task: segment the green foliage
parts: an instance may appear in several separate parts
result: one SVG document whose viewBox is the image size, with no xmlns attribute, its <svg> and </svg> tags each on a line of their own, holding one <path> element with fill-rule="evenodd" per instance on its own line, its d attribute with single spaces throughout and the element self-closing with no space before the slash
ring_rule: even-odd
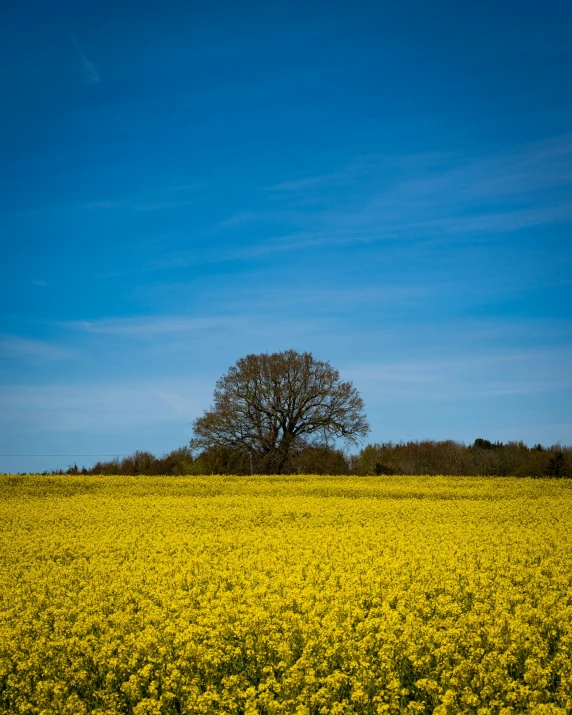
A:
<svg viewBox="0 0 572 715">
<path fill-rule="evenodd" d="M 358 454 L 350 455 L 332 445 L 300 442 L 291 452 L 283 468 L 285 474 L 305 473 L 339 475 L 347 474 L 364 475 L 407 475 L 424 474 L 471 475 L 572 478 L 572 448 L 557 445 L 552 447 L 528 446 L 521 442 L 493 443 L 487 440 L 477 440 L 469 446 L 453 441 L 427 441 L 389 442 L 368 444 Z M 190 447 L 183 447 L 159 458 L 146 451 L 138 451 L 128 457 L 98 463 L 88 470 L 84 467 L 80 470 L 77 464 L 70 466 L 66 473 L 70 475 L 85 474 L 118 475 L 209 475 L 235 474 L 242 475 L 272 473 L 259 455 L 242 450 L 222 447 L 207 449 L 194 456 Z"/>
<path fill-rule="evenodd" d="M 550 477 L 561 478 L 570 476 L 570 470 L 564 455 L 563 452 L 559 451 L 552 455 L 549 460 L 545 470 L 545 474 Z"/>
<path fill-rule="evenodd" d="M 477 438 L 474 442 L 473 447 L 477 449 L 491 450 L 496 449 L 501 449 L 504 445 L 500 442 L 493 443 L 488 440 L 481 438 Z"/>
<path fill-rule="evenodd" d="M 449 440 L 445 441 L 414 441 L 396 444 L 390 442 L 369 444 L 361 450 L 360 454 L 350 460 L 352 473 L 364 475 L 399 474 L 404 475 L 423 474 L 434 475 L 443 474 L 452 475 L 541 477 L 545 475 L 563 477 L 572 475 L 572 448 L 554 447 L 544 448 L 539 445 L 529 448 L 522 442 L 494 443 L 484 439 L 478 439 L 470 446 Z"/>
</svg>

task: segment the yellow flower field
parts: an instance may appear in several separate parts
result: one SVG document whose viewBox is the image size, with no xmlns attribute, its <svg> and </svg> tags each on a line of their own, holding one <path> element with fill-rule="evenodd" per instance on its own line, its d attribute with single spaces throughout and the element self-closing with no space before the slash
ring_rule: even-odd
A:
<svg viewBox="0 0 572 715">
<path fill-rule="evenodd" d="M 60 714 L 295 713 L 299 715 L 361 713 L 499 713 L 572 713 L 572 483 L 562 480 L 424 477 L 5 477 L 0 478 L 0 713 Z"/>
</svg>

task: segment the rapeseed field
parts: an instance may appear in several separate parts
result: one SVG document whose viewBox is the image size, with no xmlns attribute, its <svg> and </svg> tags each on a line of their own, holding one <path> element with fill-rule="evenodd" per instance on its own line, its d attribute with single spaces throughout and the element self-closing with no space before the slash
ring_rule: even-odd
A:
<svg viewBox="0 0 572 715">
<path fill-rule="evenodd" d="M 0 476 L 0 713 L 83 715 L 209 713 L 326 715 L 390 713 L 558 714 L 572 713 L 572 484 L 565 480 L 422 477 L 86 477 Z"/>
</svg>

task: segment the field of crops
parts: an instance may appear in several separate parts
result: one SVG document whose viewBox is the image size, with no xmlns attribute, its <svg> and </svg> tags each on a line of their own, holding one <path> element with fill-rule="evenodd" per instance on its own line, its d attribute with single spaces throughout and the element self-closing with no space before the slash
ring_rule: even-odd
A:
<svg viewBox="0 0 572 715">
<path fill-rule="evenodd" d="M 49 714 L 276 713 L 318 714 L 367 713 L 499 713 L 572 713 L 572 482 L 563 480 L 422 477 L 34 477 L 0 476 L 0 712 Z"/>
</svg>

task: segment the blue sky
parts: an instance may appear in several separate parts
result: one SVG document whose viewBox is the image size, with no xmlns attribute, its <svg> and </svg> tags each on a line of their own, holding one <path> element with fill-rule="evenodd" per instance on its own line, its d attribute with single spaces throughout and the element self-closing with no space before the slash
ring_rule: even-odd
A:
<svg viewBox="0 0 572 715">
<path fill-rule="evenodd" d="M 422 439 L 490 439 L 572 443 L 572 60 L 571 3 L 340 2 L 224 3 L 167 2 L 153 4 L 64 2 L 12 4 L 1 27 L 2 154 L 1 193 L 0 454 L 126 454 L 138 448 L 161 453 L 187 443 L 193 419 L 210 405 L 215 379 L 246 353 L 295 348 L 329 361 L 362 392 L 372 428 L 371 441 Z M 93 462 L 95 458 L 0 457 L 0 471 L 27 471 Z"/>
</svg>

